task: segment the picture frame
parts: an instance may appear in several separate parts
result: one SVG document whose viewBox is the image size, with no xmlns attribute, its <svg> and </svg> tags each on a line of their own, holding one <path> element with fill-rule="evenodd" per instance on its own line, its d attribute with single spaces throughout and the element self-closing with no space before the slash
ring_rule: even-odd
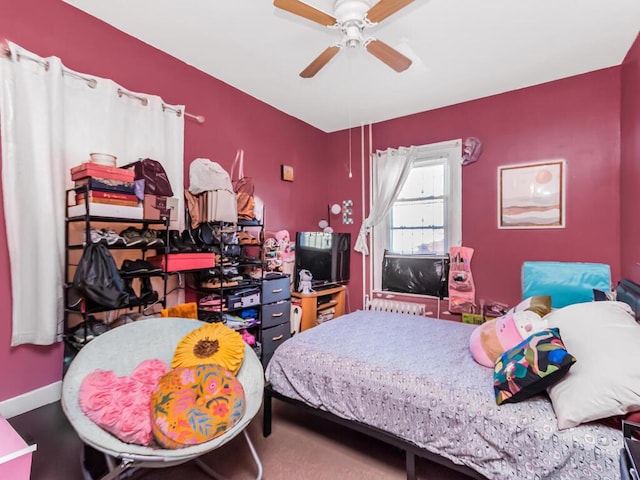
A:
<svg viewBox="0 0 640 480">
<path fill-rule="evenodd" d="M 498 229 L 542 229 L 565 228 L 565 195 L 566 163 L 564 159 L 559 159 L 525 164 L 511 165 L 498 167 Z"/>
<path fill-rule="evenodd" d="M 294 170 L 292 166 L 286 165 L 282 164 L 284 165 L 281 165 L 281 180 L 291 182 L 295 181 L 294 180 Z"/>
</svg>

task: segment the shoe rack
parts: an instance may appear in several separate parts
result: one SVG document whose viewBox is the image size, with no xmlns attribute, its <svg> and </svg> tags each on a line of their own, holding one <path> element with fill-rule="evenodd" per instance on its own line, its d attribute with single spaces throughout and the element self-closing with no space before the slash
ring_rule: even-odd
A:
<svg viewBox="0 0 640 480">
<path fill-rule="evenodd" d="M 144 260 L 147 256 L 161 253 L 165 255 L 169 252 L 169 217 L 156 220 L 105 216 L 94 214 L 92 202 L 86 202 L 81 214 L 76 214 L 78 210 L 72 199 L 78 193 L 87 191 L 87 187 L 79 187 L 67 190 L 66 205 L 64 296 L 64 337 L 73 347 L 80 348 L 92 338 L 95 318 L 115 309 L 88 302 L 74 287 L 73 282 L 76 268 L 87 246 L 92 242 L 92 232 L 109 231 L 122 232 L 140 230 L 142 239 L 138 241 L 107 243 L 106 236 L 104 243 L 112 254 L 129 297 L 129 302 L 121 306 L 116 310 L 124 310 L 128 313 L 139 313 L 153 304 L 158 304 L 166 308 L 167 281 L 170 274 L 152 266 Z M 152 278 L 158 278 L 156 285 L 160 284 L 158 290 L 153 289 Z M 134 282 L 139 285 L 138 292 L 134 291 Z M 154 239 L 162 240 L 162 246 Z M 126 257 L 136 257 L 135 261 Z"/>
<path fill-rule="evenodd" d="M 247 343 L 251 345 L 260 357 L 261 351 L 261 338 L 260 334 L 262 282 L 262 252 L 263 224 L 256 222 L 246 223 L 239 219 L 238 223 L 209 222 L 208 226 L 214 231 L 208 244 L 199 243 L 202 248 L 209 248 L 217 254 L 215 267 L 190 273 L 190 286 L 198 304 L 198 315 L 200 320 L 211 322 L 221 321 L 231 328 L 242 333 Z"/>
</svg>

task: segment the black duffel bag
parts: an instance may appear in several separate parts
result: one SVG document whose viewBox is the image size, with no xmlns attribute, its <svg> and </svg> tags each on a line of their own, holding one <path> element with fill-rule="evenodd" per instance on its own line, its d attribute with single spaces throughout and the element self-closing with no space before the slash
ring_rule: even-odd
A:
<svg viewBox="0 0 640 480">
<path fill-rule="evenodd" d="M 101 306 L 115 309 L 127 305 L 129 301 L 129 295 L 125 290 L 124 283 L 120 275 L 114 259 L 106 246 L 102 243 L 90 243 L 85 249 L 77 267 L 74 277 L 73 286 L 88 302 Z"/>
</svg>

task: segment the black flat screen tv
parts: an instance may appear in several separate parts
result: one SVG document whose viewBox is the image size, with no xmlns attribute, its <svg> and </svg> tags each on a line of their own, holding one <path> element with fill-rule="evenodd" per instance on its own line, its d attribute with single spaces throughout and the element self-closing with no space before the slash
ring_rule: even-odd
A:
<svg viewBox="0 0 640 480">
<path fill-rule="evenodd" d="M 350 261 L 351 233 L 300 232 L 296 232 L 295 257 L 295 289 L 299 292 L 300 270 L 308 270 L 312 276 L 312 285 L 313 289 L 334 284 L 342 284 L 348 282 L 350 275 Z"/>
</svg>

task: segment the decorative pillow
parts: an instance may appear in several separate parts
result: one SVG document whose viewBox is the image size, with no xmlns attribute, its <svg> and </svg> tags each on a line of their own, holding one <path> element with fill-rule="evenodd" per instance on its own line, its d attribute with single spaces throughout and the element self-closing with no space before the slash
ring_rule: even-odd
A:
<svg viewBox="0 0 640 480">
<path fill-rule="evenodd" d="M 496 362 L 494 372 L 494 390 L 497 404 L 518 402 L 542 392 L 549 386 L 561 379 L 569 370 L 576 360 L 565 348 L 557 328 L 551 328 L 535 333 L 515 347 L 504 352 Z"/>
<path fill-rule="evenodd" d="M 548 314 L 551 310 L 551 296 L 545 295 L 541 295 L 537 296 L 534 296 L 527 298 L 522 301 L 517 305 L 509 310 L 507 313 L 511 312 L 514 313 L 524 311 L 531 311 L 537 314 L 538 316 L 543 317 Z"/>
<path fill-rule="evenodd" d="M 531 310 L 521 310 L 514 313 L 513 309 L 503 316 L 488 321 L 478 326 L 472 333 L 470 339 L 470 350 L 474 360 L 480 364 L 489 368 L 493 368 L 496 360 L 503 352 L 517 345 L 531 334 L 546 328 L 546 321 Z"/>
<path fill-rule="evenodd" d="M 92 421 L 124 442 L 138 444 L 146 446 L 151 443 L 152 437 L 151 417 L 149 412 L 151 394 L 160 379 L 168 370 L 167 364 L 157 359 L 142 361 L 134 370 L 130 376 L 117 376 L 113 371 L 97 370 L 87 375 L 81 385 L 78 397 L 81 409 Z"/>
<path fill-rule="evenodd" d="M 588 422 L 617 415 L 623 415 L 640 409 L 640 326 L 636 323 L 631 309 L 627 304 L 616 301 L 576 303 L 556 310 L 547 316 L 549 327 L 559 328 L 562 333 L 562 339 L 567 348 L 579 360 L 566 376 L 547 389 L 558 420 L 558 428 L 564 429 Z"/>
<path fill-rule="evenodd" d="M 239 421 L 244 414 L 246 406 L 244 391 L 242 385 L 232 373 L 219 365 L 205 364 L 196 366 L 177 368 L 169 372 L 161 378 L 151 397 L 152 430 L 155 439 L 163 448 L 181 448 L 206 442 L 220 436 Z"/>
<path fill-rule="evenodd" d="M 245 352 L 245 345 L 240 334 L 221 323 L 211 323 L 194 330 L 181 339 L 176 348 L 172 362 L 171 368 L 185 367 L 211 363 L 220 365 L 235 375 L 240 370 Z"/>
</svg>

